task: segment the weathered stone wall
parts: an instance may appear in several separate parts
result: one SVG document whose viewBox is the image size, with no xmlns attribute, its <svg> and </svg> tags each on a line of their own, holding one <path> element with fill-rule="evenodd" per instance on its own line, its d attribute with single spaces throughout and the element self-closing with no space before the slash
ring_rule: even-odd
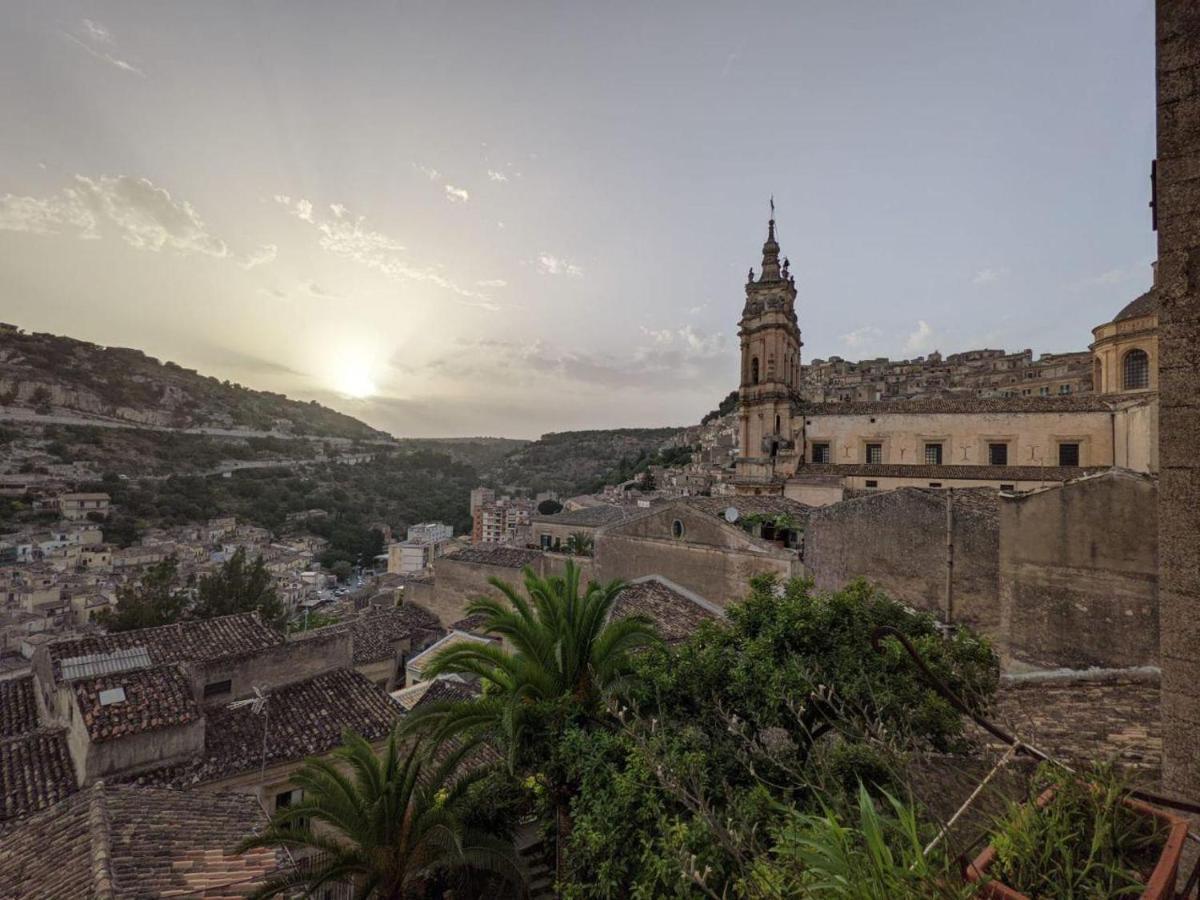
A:
<svg viewBox="0 0 1200 900">
<path fill-rule="evenodd" d="M 998 569 L 998 524 L 993 504 L 985 494 L 903 489 L 861 497 L 813 512 L 805 534 L 804 566 L 818 588 L 833 591 L 862 576 L 893 598 L 918 610 L 935 613 L 944 620 L 947 613 L 947 497 L 952 502 L 951 535 L 954 544 L 951 591 L 954 619 L 997 638 L 1001 621 L 997 593 Z"/>
<path fill-rule="evenodd" d="M 437 616 L 443 626 L 448 626 L 465 617 L 467 604 L 476 597 L 494 594 L 494 589 L 488 580 L 493 576 L 519 587 L 524 582 L 521 569 L 462 561 L 452 556 L 438 558 L 434 563 L 435 583 L 429 603 L 421 603 Z M 533 566 L 541 574 L 542 564 L 540 558 Z"/>
<path fill-rule="evenodd" d="M 1133 404 L 1113 412 L 1115 465 L 1139 472 L 1157 473 L 1159 469 L 1159 456 L 1158 437 L 1159 405 L 1157 399 Z"/>
<path fill-rule="evenodd" d="M 1195 452 L 1200 443 L 1200 6 L 1193 0 L 1157 0 L 1157 172 L 1158 274 L 1160 337 L 1159 350 L 1161 501 L 1159 512 L 1162 661 L 1162 705 L 1164 736 L 1164 780 L 1168 787 L 1191 796 L 1200 796 L 1200 654 L 1200 456 Z"/>
<path fill-rule="evenodd" d="M 756 575 L 772 573 L 784 578 L 801 573 L 799 562 L 789 551 L 755 539 L 735 528 L 727 527 L 716 517 L 682 506 L 671 506 L 651 515 L 601 531 L 597 535 L 595 560 L 599 577 L 605 581 L 616 578 L 626 581 L 652 574 L 660 575 L 692 591 L 722 608 L 742 599 L 747 593 L 750 579 Z M 683 526 L 683 536 L 675 538 L 672 528 L 677 519 Z"/>
<path fill-rule="evenodd" d="M 1119 667 L 1155 664 L 1158 657 L 1158 633 L 1156 485 L 1152 478 L 1116 472 L 1021 497 L 1006 498 L 1000 509 L 1000 589 L 1003 639 L 1002 649 L 1010 660 L 1042 667 Z"/>
<path fill-rule="evenodd" d="M 259 651 L 243 659 L 219 660 L 207 663 L 192 663 L 187 666 L 192 685 L 193 695 L 201 702 L 218 705 L 251 695 L 255 686 L 265 691 L 281 685 L 303 680 L 333 669 L 352 666 L 352 637 L 347 631 L 292 641 Z M 231 680 L 231 693 L 216 696 L 203 700 L 204 685 L 226 680 Z"/>
</svg>

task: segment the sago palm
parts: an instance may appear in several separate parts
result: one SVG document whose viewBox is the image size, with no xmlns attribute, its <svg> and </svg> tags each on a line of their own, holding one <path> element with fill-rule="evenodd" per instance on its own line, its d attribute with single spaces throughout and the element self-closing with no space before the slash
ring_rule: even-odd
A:
<svg viewBox="0 0 1200 900">
<path fill-rule="evenodd" d="M 489 579 L 501 596 L 476 598 L 468 604 L 468 614 L 483 616 L 482 632 L 503 638 L 504 645 L 461 642 L 440 652 L 425 671 L 428 678 L 450 673 L 477 677 L 483 685 L 483 696 L 472 701 L 431 704 L 409 716 L 408 729 L 433 734 L 438 741 L 463 734 L 488 735 L 505 743 L 513 767 L 521 753 L 530 718 L 535 712 L 550 719 L 552 725 L 561 725 L 569 716 L 593 720 L 601 714 L 605 701 L 619 689 L 632 670 L 634 652 L 659 639 L 649 619 L 637 615 L 612 620 L 611 611 L 624 584 L 616 580 L 603 585 L 590 581 L 581 594 L 579 567 L 567 560 L 562 576 L 539 577 L 530 567 L 524 570 L 525 595 L 499 578 Z"/>
<path fill-rule="evenodd" d="M 343 883 L 352 885 L 356 897 L 389 900 L 422 897 L 438 885 L 465 881 L 472 877 L 496 884 L 508 883 L 513 888 L 523 883 L 522 870 L 510 842 L 478 832 L 464 825 L 466 791 L 483 770 L 465 774 L 456 772 L 467 748 L 461 748 L 439 762 L 422 757 L 419 745 L 405 752 L 394 733 L 378 756 L 364 737 L 348 732 L 332 759 L 310 759 L 291 779 L 304 792 L 302 801 L 276 811 L 264 831 L 242 843 L 241 851 L 259 847 L 281 847 L 298 852 L 295 865 L 261 886 L 254 897 L 290 896 L 301 891 L 315 896 L 320 887 Z"/>
</svg>

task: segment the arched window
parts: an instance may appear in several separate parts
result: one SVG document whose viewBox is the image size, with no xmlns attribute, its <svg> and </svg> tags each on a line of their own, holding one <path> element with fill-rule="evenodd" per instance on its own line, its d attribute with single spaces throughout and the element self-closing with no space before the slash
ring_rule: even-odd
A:
<svg viewBox="0 0 1200 900">
<path fill-rule="evenodd" d="M 677 519 L 673 521 L 672 528 L 672 534 L 674 538 L 681 539 L 684 534 L 684 527 L 681 520 Z"/>
<path fill-rule="evenodd" d="M 780 433 L 781 421 L 780 416 L 776 414 L 775 419 L 775 425 L 774 431 L 777 435 Z"/>
<path fill-rule="evenodd" d="M 751 359 L 751 368 L 750 379 L 752 384 L 759 384 L 759 362 L 757 356 Z"/>
<path fill-rule="evenodd" d="M 1149 388 L 1149 357 L 1145 351 L 1138 349 L 1128 351 L 1123 360 L 1123 390 L 1129 390 Z"/>
</svg>

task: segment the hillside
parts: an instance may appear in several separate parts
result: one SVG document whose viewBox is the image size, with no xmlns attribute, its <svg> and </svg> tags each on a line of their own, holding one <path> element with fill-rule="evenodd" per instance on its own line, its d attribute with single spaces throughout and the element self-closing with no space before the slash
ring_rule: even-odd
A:
<svg viewBox="0 0 1200 900">
<path fill-rule="evenodd" d="M 105 347 L 63 336 L 24 333 L 11 326 L 0 325 L 0 405 L 57 414 L 65 413 L 155 427 L 248 430 L 315 437 L 367 440 L 385 439 L 389 436 L 348 416 L 313 402 L 305 403 L 274 393 L 254 390 L 197 373 L 170 362 L 164 363 L 136 349 Z"/>
<path fill-rule="evenodd" d="M 617 472 L 640 456 L 652 454 L 680 436 L 682 428 L 635 429 L 631 428 L 548 433 L 537 440 L 511 452 L 485 473 L 485 480 L 501 488 L 527 489 L 532 492 L 553 491 L 565 496 L 598 489 Z"/>
</svg>

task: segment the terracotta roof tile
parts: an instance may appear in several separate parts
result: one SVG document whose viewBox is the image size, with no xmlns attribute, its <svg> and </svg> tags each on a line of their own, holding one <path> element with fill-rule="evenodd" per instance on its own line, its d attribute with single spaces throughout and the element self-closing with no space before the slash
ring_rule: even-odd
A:
<svg viewBox="0 0 1200 900">
<path fill-rule="evenodd" d="M 265 825 L 265 817 L 254 798 L 247 794 L 188 792 L 100 783 L 0 831 L 0 896 L 48 900 L 70 897 L 244 897 L 283 863 L 276 850 L 262 849 L 239 855 L 234 852 L 240 841 Z"/>
<path fill-rule="evenodd" d="M 194 698 L 188 678 L 178 666 L 167 665 L 75 681 L 71 686 L 83 720 L 92 741 L 97 743 L 140 733 L 187 724 L 201 718 L 201 712 Z M 101 703 L 101 692 L 119 690 L 124 698 L 108 703 Z"/>
<path fill-rule="evenodd" d="M 441 559 L 518 569 L 535 562 L 541 555 L 540 551 L 509 547 L 495 544 L 477 544 L 465 548 L 458 552 L 444 557 Z"/>
<path fill-rule="evenodd" d="M 710 606 L 687 595 L 680 589 L 654 577 L 634 581 L 622 589 L 613 607 L 612 618 L 617 619 L 635 615 L 646 616 L 654 623 L 665 643 L 672 644 L 685 640 L 704 622 L 718 618 L 718 614 Z"/>
<path fill-rule="evenodd" d="M 38 728 L 37 710 L 34 694 L 34 685 L 32 676 L 0 681 L 0 740 L 24 735 Z"/>
<path fill-rule="evenodd" d="M 152 662 L 156 664 L 214 660 L 252 654 L 284 642 L 284 636 L 260 621 L 254 613 L 248 613 L 182 622 L 164 626 L 54 642 L 48 647 L 57 675 L 62 659 L 143 647 L 148 650 Z"/>
<path fill-rule="evenodd" d="M 76 788 L 75 774 L 66 741 L 65 730 L 39 730 L 21 737 L 0 742 L 0 821 L 4 821 L 42 809 L 74 792 Z"/>
<path fill-rule="evenodd" d="M 129 778 L 136 783 L 180 787 L 216 780 L 261 767 L 264 757 L 264 723 L 267 729 L 265 764 L 272 765 L 327 753 L 341 744 L 344 729 L 352 729 L 372 741 L 385 737 L 403 713 L 390 696 L 361 674 L 345 667 L 274 689 L 267 696 L 267 716 L 255 714 L 250 706 L 210 708 L 206 712 L 205 747 L 203 756 L 189 763 L 165 767 Z"/>
</svg>

